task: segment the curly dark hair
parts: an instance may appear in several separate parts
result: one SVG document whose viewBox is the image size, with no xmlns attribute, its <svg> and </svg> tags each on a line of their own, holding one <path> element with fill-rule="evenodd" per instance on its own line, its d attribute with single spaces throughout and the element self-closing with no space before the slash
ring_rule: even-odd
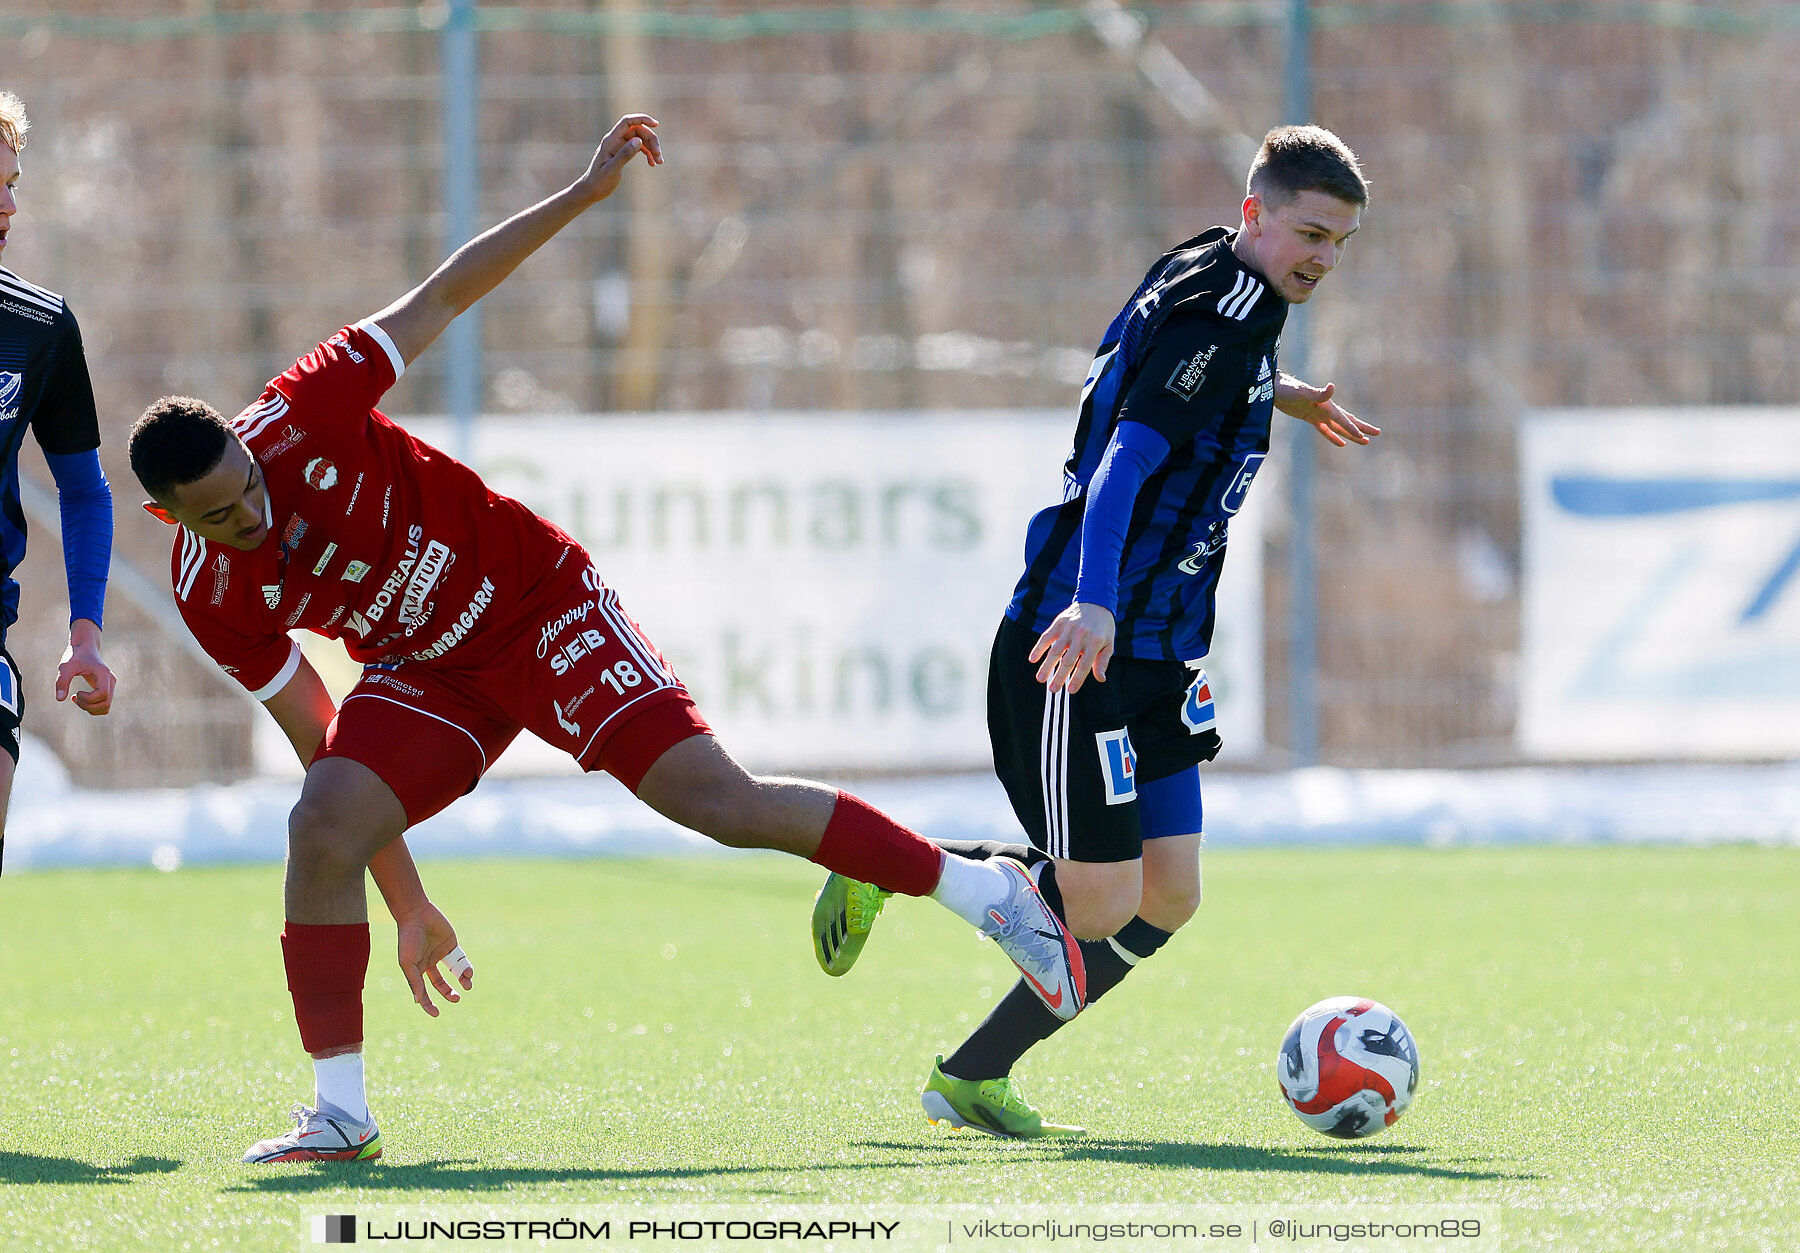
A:
<svg viewBox="0 0 1800 1253">
<path fill-rule="evenodd" d="M 147 493 L 158 502 L 169 502 L 175 489 L 204 477 L 218 466 L 233 433 L 226 420 L 214 408 L 202 400 L 185 396 L 165 396 L 147 408 L 133 426 L 129 438 L 129 457 L 132 470 Z"/>
</svg>

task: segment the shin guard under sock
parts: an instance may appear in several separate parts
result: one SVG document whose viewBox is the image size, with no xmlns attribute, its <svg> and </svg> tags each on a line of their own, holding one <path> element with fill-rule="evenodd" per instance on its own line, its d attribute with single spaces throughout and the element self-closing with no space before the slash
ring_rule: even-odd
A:
<svg viewBox="0 0 1800 1253">
<path fill-rule="evenodd" d="M 939 882 L 943 854 L 933 844 L 851 794 L 840 790 L 830 819 L 819 846 L 810 860 L 836 873 L 908 896 L 928 896 Z"/>
<path fill-rule="evenodd" d="M 1024 1053 L 1066 1024 L 1050 1012 L 1032 990 L 1021 981 L 1014 986 L 970 1037 L 941 1066 L 946 1075 L 966 1081 L 1006 1076 Z M 1100 941 L 1079 941 L 1086 967 L 1088 1005 L 1092 1004 L 1126 977 L 1135 964 L 1158 950 L 1172 935 L 1134 916 L 1115 936 Z"/>
<path fill-rule="evenodd" d="M 362 992 L 370 955 L 369 924 L 315 925 L 288 922 L 281 937 L 288 986 L 295 1006 L 295 1018 L 304 1049 L 310 1054 L 360 1043 L 363 1039 Z"/>
</svg>

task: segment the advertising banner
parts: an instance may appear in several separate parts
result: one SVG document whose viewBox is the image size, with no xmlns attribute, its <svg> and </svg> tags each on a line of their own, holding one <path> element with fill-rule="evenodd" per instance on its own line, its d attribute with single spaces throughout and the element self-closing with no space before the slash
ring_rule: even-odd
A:
<svg viewBox="0 0 1800 1253">
<path fill-rule="evenodd" d="M 1657 757 L 1757 758 L 1800 754 L 1800 409 L 1565 410 L 1538 414 L 1524 423 L 1521 444 L 1524 544 L 1524 614 L 1519 736 L 1524 751 L 1545 758 L 1606 759 Z"/>
<path fill-rule="evenodd" d="M 983 768 L 991 761 L 985 718 L 987 659 L 1000 618 L 1022 571 L 1024 527 L 1032 513 L 1061 498 L 1061 465 L 1072 437 L 1073 417 L 1059 411 L 735 414 L 488 418 L 478 423 L 469 459 L 495 490 L 517 497 L 576 536 L 591 551 L 600 573 L 679 671 L 726 745 L 753 769 L 937 770 Z M 1249 506 L 1234 519 L 1213 657 L 1208 662 L 1228 756 L 1254 756 L 1261 749 L 1261 532 L 1255 490 Z M 533 740 L 508 753 L 510 769 L 574 769 Z M 404 422 L 429 442 L 453 449 L 455 434 L 444 421 Z"/>
</svg>

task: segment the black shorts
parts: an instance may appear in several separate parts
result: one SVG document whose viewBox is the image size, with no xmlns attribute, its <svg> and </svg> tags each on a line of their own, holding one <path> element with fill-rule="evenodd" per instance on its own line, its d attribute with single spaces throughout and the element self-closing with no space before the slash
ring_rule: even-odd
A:
<svg viewBox="0 0 1800 1253">
<path fill-rule="evenodd" d="M 25 709 L 24 691 L 17 664 L 8 651 L 0 647 L 0 746 L 16 765 L 19 759 L 22 721 Z"/>
<path fill-rule="evenodd" d="M 995 639 L 989 672 L 989 727 L 996 771 L 1033 846 L 1053 857 L 1084 862 L 1127 862 L 1143 855 L 1137 784 L 1167 778 L 1213 758 L 1221 748 L 1205 671 L 1192 670 L 1182 662 L 1113 656 L 1104 684 L 1089 678 L 1077 692 L 1048 694 L 1028 656 L 1040 633 L 1005 617 Z"/>
</svg>

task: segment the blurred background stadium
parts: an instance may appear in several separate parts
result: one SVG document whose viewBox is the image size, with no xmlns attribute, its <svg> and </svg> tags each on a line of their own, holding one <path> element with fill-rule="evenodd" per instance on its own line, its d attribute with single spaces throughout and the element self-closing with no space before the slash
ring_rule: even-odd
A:
<svg viewBox="0 0 1800 1253">
<path fill-rule="evenodd" d="M 139 787 L 240 779 L 256 770 L 251 705 L 168 632 L 166 532 L 141 514 L 122 448 L 129 421 L 157 394 L 192 391 L 231 411 L 324 334 L 379 308 L 426 274 L 454 243 L 572 178 L 613 116 L 640 107 L 660 117 L 672 160 L 572 227 L 482 305 L 477 348 L 440 343 L 389 394 L 387 412 L 428 417 L 478 408 L 514 441 L 583 423 L 593 441 L 644 437 L 644 415 L 722 410 L 747 434 L 803 416 L 1034 410 L 1053 466 L 1096 338 L 1150 261 L 1176 240 L 1235 216 L 1253 143 L 1294 111 L 1299 74 L 1311 112 L 1362 154 L 1375 196 L 1364 227 L 1283 362 L 1325 381 L 1386 433 L 1372 450 L 1317 449 L 1309 482 L 1293 474 L 1294 432 L 1285 432 L 1261 492 L 1260 765 L 1484 766 L 1557 756 L 1520 742 L 1528 592 L 1520 432 L 1537 410 L 1700 405 L 1678 437 L 1704 447 L 1719 406 L 1783 406 L 1800 386 L 1800 86 L 1796 5 L 1456 1 L 872 4 L 257 4 L 29 1 L 0 30 L 4 87 L 23 96 L 34 120 L 10 268 L 69 297 L 87 342 L 120 517 L 107 638 L 122 697 L 108 720 L 67 717 L 39 695 L 63 640 L 60 560 L 40 525 L 24 573 L 24 618 L 10 637 L 38 702 L 28 725 L 87 787 Z M 1769 690 L 1796 682 L 1800 622 L 1791 603 L 1762 618 Z M 1689 744 L 1669 725 L 1670 752 L 1752 759 L 1795 751 Z M 1569 755 L 1615 760 L 1664 755 L 1620 744 Z M 1800 447 L 1793 414 L 1771 420 L 1778 451 Z M 1796 532 L 1792 508 L 1768 514 L 1784 551 Z M 1791 462 L 1757 500 L 1780 504 Z M 48 483 L 35 449 L 23 472 Z"/>
</svg>

